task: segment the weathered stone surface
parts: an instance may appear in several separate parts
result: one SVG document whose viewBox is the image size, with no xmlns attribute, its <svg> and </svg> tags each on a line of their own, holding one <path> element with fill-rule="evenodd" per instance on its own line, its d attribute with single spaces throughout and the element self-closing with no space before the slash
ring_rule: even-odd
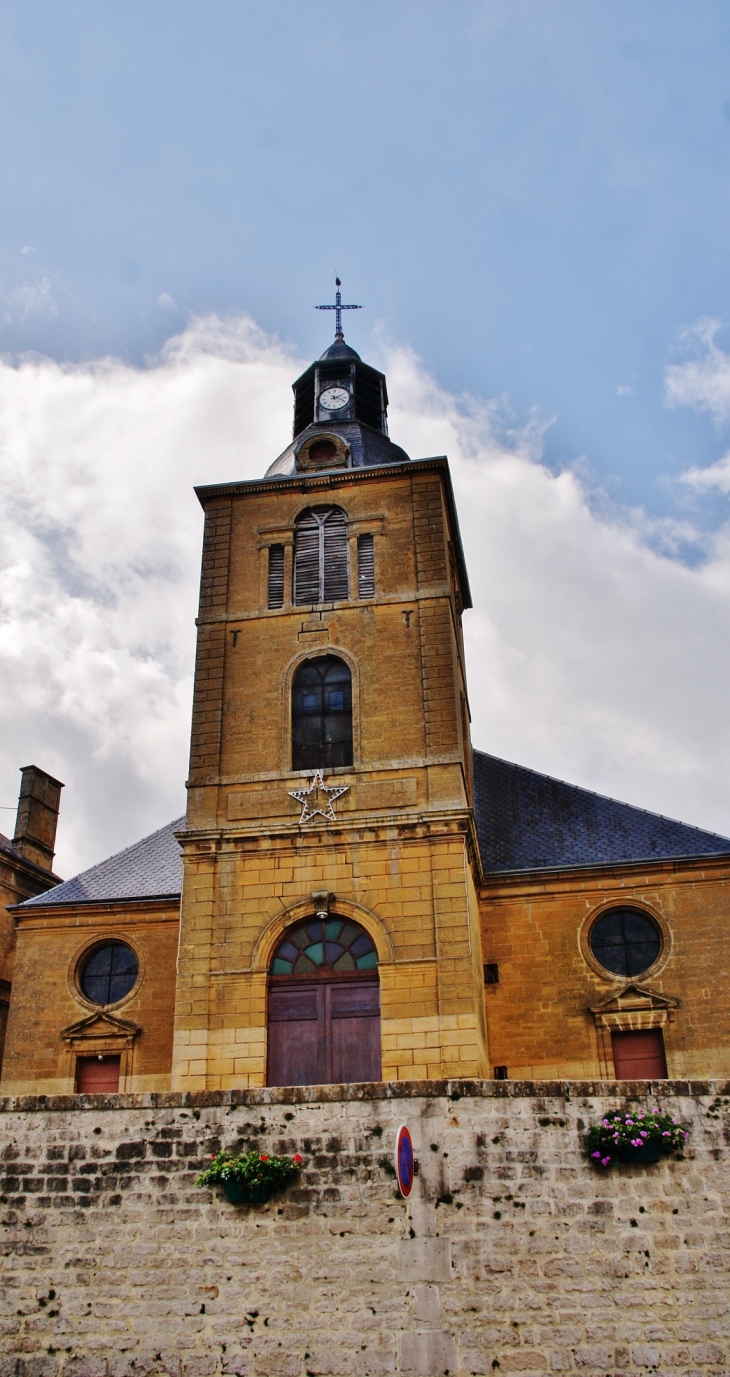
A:
<svg viewBox="0 0 730 1377">
<path fill-rule="evenodd" d="M 307 1377 L 444 1377 L 576 1373 L 589 1377 L 728 1373 L 730 1355 L 729 1088 L 725 1083 L 644 1085 L 461 1082 L 392 1087 L 372 1086 L 36 1100 L 0 1108 L 4 1197 L 0 1206 L 0 1377 Z M 685 1160 L 597 1173 L 581 1152 L 584 1127 L 630 1095 L 664 1107 L 691 1129 Z M 303 1154 L 302 1177 L 263 1206 L 230 1207 L 220 1192 L 196 1188 L 195 1176 L 220 1144 Z M 423 1167 L 410 1204 L 396 1196 L 391 1164 L 395 1129 L 407 1121 Z"/>
</svg>

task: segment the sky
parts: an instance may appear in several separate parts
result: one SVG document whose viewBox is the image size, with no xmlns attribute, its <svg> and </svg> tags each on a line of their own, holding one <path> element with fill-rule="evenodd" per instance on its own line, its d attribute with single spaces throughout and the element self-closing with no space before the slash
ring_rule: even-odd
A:
<svg viewBox="0 0 730 1377">
<path fill-rule="evenodd" d="M 726 693 L 730 604 L 730 280 L 726 269 L 730 199 L 730 11 L 725 3 L 512 0 L 344 0 L 155 0 L 155 4 L 16 0 L 0 8 L 0 520 L 0 830 L 11 833 L 20 766 L 34 761 L 65 781 L 56 869 L 67 876 L 183 812 L 201 520 L 193 484 L 259 475 L 289 439 L 292 378 L 329 343 L 332 318 L 314 311 L 342 277 L 350 343 L 388 373 L 392 437 L 412 454 L 450 453 L 476 609 L 466 618 L 474 741 L 481 748 L 651 809 L 730 834 Z"/>
</svg>

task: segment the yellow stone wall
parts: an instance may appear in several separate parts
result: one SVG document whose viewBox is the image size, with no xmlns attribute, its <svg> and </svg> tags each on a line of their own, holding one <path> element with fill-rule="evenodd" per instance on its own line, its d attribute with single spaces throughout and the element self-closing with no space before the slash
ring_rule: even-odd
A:
<svg viewBox="0 0 730 1377">
<path fill-rule="evenodd" d="M 492 1065 L 506 1065 L 510 1078 L 614 1078 L 610 1044 L 611 1025 L 618 1030 L 662 1027 L 670 1078 L 730 1075 L 730 948 L 727 941 L 730 912 L 730 866 L 726 859 L 691 860 L 527 876 L 491 877 L 481 892 L 484 960 L 499 964 L 499 983 L 485 988 Z M 653 1000 L 628 999 L 635 1009 L 609 1015 L 593 1012 L 627 983 L 602 971 L 589 952 L 587 933 L 598 915 L 611 905 L 632 905 L 644 909 L 661 927 L 663 947 L 655 966 L 635 980 L 653 994 Z M 678 1006 L 661 1009 L 664 996 Z"/>
<path fill-rule="evenodd" d="M 370 933 L 379 951 L 384 1079 L 488 1074 L 469 773 L 465 763 L 470 750 L 460 613 L 468 595 L 460 565 L 446 461 L 436 460 L 384 470 L 363 470 L 202 490 L 206 514 L 177 991 L 173 1087 L 222 1088 L 263 1085 L 266 1079 L 266 976 L 275 945 L 288 923 L 315 911 L 314 893 L 330 892 L 332 911 L 356 918 Z M 329 781 L 348 789 L 336 805 L 337 821 L 299 825 L 300 807 L 289 794 L 303 779 L 291 769 L 291 684 L 297 668 L 308 656 L 333 652 L 352 668 L 354 766 L 334 771 Z M 294 522 L 308 506 L 334 504 L 346 511 L 351 554 L 350 599 L 316 609 L 291 606 Z M 356 597 L 356 538 L 366 531 L 374 536 L 376 596 L 362 602 Z M 268 545 L 285 545 L 285 603 L 278 611 L 266 607 Z"/>
<path fill-rule="evenodd" d="M 27 911 L 18 921 L 16 961 L 1 1087 L 4 1094 L 72 1094 L 77 1054 L 116 1053 L 122 1056 L 120 1091 L 169 1090 L 175 989 L 175 965 L 179 926 L 179 910 L 175 900 L 130 903 L 65 905 Z M 94 1026 L 75 1038 L 64 1040 L 62 1031 L 100 1012 L 81 995 L 77 972 L 85 954 L 97 941 L 108 938 L 125 941 L 135 949 L 141 970 L 137 984 L 127 997 L 109 1009 L 113 1017 L 137 1028 L 137 1033 L 125 1034 L 107 1021 L 101 1011 Z"/>
</svg>

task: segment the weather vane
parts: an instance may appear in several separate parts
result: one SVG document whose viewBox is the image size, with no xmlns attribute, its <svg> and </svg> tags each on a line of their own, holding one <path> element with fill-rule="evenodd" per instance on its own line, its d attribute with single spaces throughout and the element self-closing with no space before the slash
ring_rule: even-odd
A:
<svg viewBox="0 0 730 1377">
<path fill-rule="evenodd" d="M 341 298 L 341 281 L 337 276 L 336 281 L 335 304 L 320 305 L 314 308 L 321 310 L 335 310 L 336 314 L 335 327 L 335 338 L 343 338 L 341 313 L 343 310 L 356 309 L 363 309 L 360 305 L 343 304 Z"/>
</svg>

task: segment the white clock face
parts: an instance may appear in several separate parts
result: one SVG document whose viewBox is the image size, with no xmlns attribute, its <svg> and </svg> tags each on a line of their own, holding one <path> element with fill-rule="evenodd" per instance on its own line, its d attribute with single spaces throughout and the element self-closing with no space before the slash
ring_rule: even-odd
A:
<svg viewBox="0 0 730 1377">
<path fill-rule="evenodd" d="M 350 400 L 350 396 L 349 391 L 345 388 L 336 386 L 325 389 L 320 395 L 319 401 L 321 406 L 330 411 L 338 410 L 346 406 Z"/>
</svg>

